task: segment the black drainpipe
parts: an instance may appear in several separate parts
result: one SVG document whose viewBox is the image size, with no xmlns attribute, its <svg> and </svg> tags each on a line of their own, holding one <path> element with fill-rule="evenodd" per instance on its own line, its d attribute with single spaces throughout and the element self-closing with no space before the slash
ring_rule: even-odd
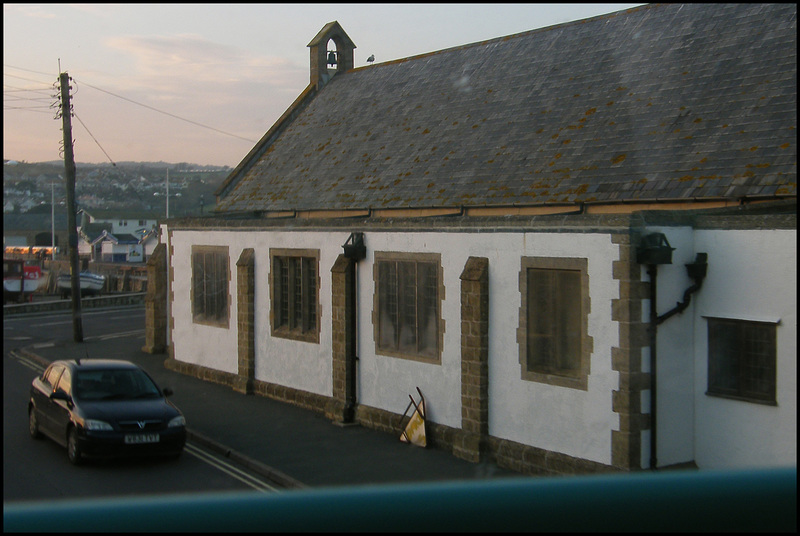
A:
<svg viewBox="0 0 800 536">
<path fill-rule="evenodd" d="M 683 297 L 683 302 L 678 302 L 674 308 L 660 316 L 657 313 L 657 264 L 671 264 L 671 253 L 676 248 L 671 248 L 663 233 L 654 233 L 643 237 L 642 243 L 637 250 L 637 263 L 648 265 L 648 273 L 650 284 L 650 310 L 648 332 L 649 330 L 650 360 L 650 388 L 651 392 L 650 407 L 650 428 L 651 432 L 650 447 L 650 458 L 649 462 L 651 470 L 657 470 L 657 380 L 656 376 L 657 354 L 657 326 L 675 314 L 680 314 L 689 306 L 692 294 L 700 289 L 707 272 L 707 253 L 698 253 L 695 262 L 686 264 L 688 275 L 694 280 L 694 284 L 685 291 Z"/>
<path fill-rule="evenodd" d="M 657 439 L 656 405 L 657 399 L 656 365 L 657 331 L 657 317 L 656 296 L 657 264 L 648 264 L 648 273 L 650 284 L 650 305 L 649 324 L 648 328 L 649 334 L 650 358 L 650 429 L 651 433 L 650 442 L 650 454 L 649 467 L 654 471 L 657 467 L 656 447 Z"/>
<path fill-rule="evenodd" d="M 357 232 L 351 234 L 343 246 L 345 257 L 353 261 L 347 267 L 345 289 L 345 374 L 345 405 L 343 419 L 343 423 L 353 423 L 355 419 L 357 366 L 357 287 L 356 270 L 358 261 L 366 257 L 366 250 L 363 239 L 363 233 Z"/>
</svg>

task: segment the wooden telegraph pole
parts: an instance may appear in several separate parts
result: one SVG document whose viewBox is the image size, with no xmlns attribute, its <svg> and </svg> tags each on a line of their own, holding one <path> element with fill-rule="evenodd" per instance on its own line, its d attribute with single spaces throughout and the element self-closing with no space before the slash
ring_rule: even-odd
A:
<svg viewBox="0 0 800 536">
<path fill-rule="evenodd" d="M 76 169 L 74 161 L 73 146 L 71 128 L 71 120 L 70 89 L 68 73 L 62 72 L 60 76 L 62 131 L 63 129 L 65 171 L 66 175 L 66 200 L 68 215 L 68 239 L 71 285 L 71 290 L 73 325 L 73 336 L 75 342 L 83 342 L 79 272 L 78 239 L 77 235 L 75 195 Z"/>
</svg>

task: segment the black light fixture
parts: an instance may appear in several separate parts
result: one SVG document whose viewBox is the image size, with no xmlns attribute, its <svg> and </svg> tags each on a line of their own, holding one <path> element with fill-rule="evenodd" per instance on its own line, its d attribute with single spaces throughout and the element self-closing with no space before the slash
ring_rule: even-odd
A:
<svg viewBox="0 0 800 536">
<path fill-rule="evenodd" d="M 672 264 L 672 252 L 676 249 L 671 247 L 666 237 L 663 233 L 652 233 L 643 237 L 641 242 L 637 249 L 637 263 L 645 265 Z"/>
<path fill-rule="evenodd" d="M 366 258 L 366 247 L 364 243 L 363 232 L 353 232 L 349 237 L 343 246 L 345 257 L 357 261 Z"/>
<path fill-rule="evenodd" d="M 332 66 L 336 66 L 338 62 L 337 59 L 337 54 L 335 51 L 331 50 L 332 51 L 328 51 L 327 64 Z"/>
</svg>

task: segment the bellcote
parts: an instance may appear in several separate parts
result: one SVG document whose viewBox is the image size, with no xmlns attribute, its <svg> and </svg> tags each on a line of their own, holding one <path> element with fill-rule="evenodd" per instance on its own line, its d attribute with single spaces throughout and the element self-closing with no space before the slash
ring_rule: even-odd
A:
<svg viewBox="0 0 800 536">
<path fill-rule="evenodd" d="M 346 72 L 354 67 L 354 53 L 355 45 L 337 22 L 333 21 L 325 25 L 308 45 L 310 49 L 310 82 L 318 88 L 325 84 L 339 72 Z"/>
</svg>

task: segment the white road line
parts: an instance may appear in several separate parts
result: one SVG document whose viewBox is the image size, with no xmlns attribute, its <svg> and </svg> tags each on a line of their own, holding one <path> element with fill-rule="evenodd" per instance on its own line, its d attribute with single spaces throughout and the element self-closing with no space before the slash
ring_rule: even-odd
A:
<svg viewBox="0 0 800 536">
<path fill-rule="evenodd" d="M 144 334 L 145 329 L 140 329 L 131 331 L 102 335 L 98 336 L 86 337 L 85 340 L 106 340 Z"/>
<path fill-rule="evenodd" d="M 19 362 L 24 366 L 34 371 L 35 372 L 39 373 L 43 372 L 43 368 L 35 364 L 25 360 L 19 359 Z"/>
<path fill-rule="evenodd" d="M 214 457 L 206 452 L 191 444 L 187 443 L 184 448 L 188 453 L 196 457 L 202 461 L 216 468 L 232 477 L 261 492 L 278 492 L 278 489 L 231 465 L 224 461 Z"/>
<path fill-rule="evenodd" d="M 39 373 L 44 372 L 44 367 L 37 363 L 12 351 L 13 352 L 9 352 L 9 356 L 13 357 L 15 359 L 21 364 Z"/>
</svg>

